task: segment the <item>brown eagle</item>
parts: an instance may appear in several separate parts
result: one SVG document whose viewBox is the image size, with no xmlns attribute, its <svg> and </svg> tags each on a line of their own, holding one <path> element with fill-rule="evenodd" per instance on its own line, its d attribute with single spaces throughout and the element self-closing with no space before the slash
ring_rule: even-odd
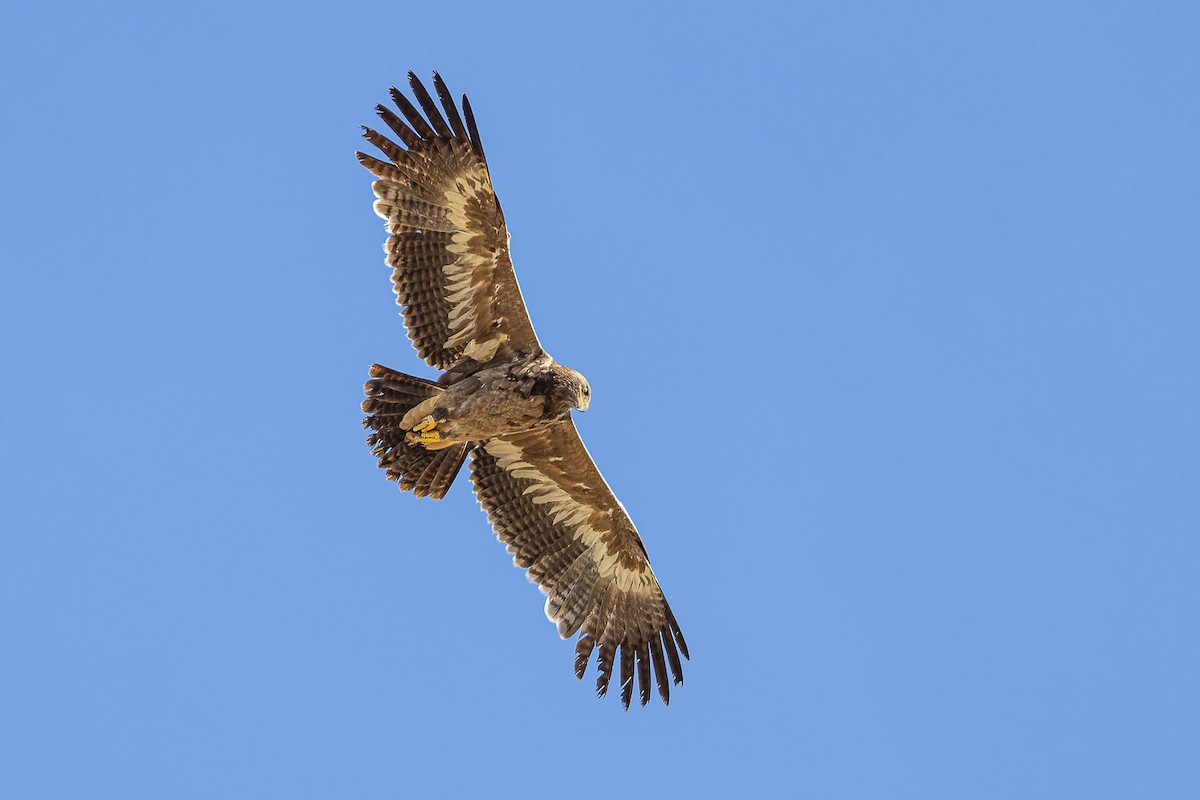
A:
<svg viewBox="0 0 1200 800">
<path fill-rule="evenodd" d="M 689 658 L 684 638 L 648 561 L 646 549 L 632 521 L 595 466 L 572 421 L 571 410 L 587 410 L 591 389 L 581 373 L 555 362 L 537 340 L 514 273 L 503 213 L 495 194 L 472 110 L 464 94 L 461 115 L 440 75 L 432 78 L 441 109 L 412 71 L 407 76 L 419 109 L 394 87 L 390 93 L 403 118 L 381 104 L 376 112 L 405 147 L 367 127 L 363 136 L 386 156 L 386 161 L 358 152 L 357 158 L 374 176 L 375 212 L 387 222 L 386 259 L 409 336 L 422 359 L 443 373 L 435 383 L 374 364 L 365 385 L 364 426 L 372 431 L 367 441 L 389 478 L 417 495 L 442 499 L 469 454 L 475 494 L 515 563 L 547 595 L 545 612 L 564 639 L 578 633 L 574 674 L 582 679 L 594 648 L 599 648 L 597 694 L 606 694 L 619 653 L 621 704 L 630 706 L 636 669 L 640 703 L 648 703 L 652 673 L 663 703 L 669 702 L 668 664 L 673 683 L 682 683 L 680 653 Z"/>
</svg>

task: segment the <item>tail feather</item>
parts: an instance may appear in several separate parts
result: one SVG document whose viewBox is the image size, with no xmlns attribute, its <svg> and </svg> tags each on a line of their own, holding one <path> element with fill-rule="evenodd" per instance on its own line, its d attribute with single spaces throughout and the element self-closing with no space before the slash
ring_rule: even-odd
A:
<svg viewBox="0 0 1200 800">
<path fill-rule="evenodd" d="M 363 387 L 367 398 L 361 406 L 367 416 L 363 421 L 364 428 L 371 430 L 367 443 L 379 460 L 379 466 L 387 472 L 388 479 L 398 481 L 401 490 L 411 490 L 416 495 L 442 499 L 452 484 L 473 445 L 462 443 L 438 450 L 428 450 L 424 446 L 407 441 L 406 432 L 401 426 L 401 420 L 408 411 L 421 402 L 444 391 L 444 387 L 433 382 L 395 371 L 375 363 L 370 369 L 370 378 Z"/>
</svg>

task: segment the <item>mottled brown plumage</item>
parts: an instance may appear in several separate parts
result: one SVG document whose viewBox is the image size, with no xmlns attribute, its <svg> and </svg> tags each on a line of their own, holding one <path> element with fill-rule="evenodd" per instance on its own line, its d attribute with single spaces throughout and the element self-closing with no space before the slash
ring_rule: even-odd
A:
<svg viewBox="0 0 1200 800">
<path fill-rule="evenodd" d="M 368 441 L 388 477 L 419 496 L 443 498 L 468 454 L 472 455 L 471 476 L 478 500 L 519 568 L 547 595 L 545 610 L 564 639 L 578 634 L 574 671 L 580 679 L 598 647 L 597 693 L 604 695 L 617 668 L 622 703 L 628 708 L 636 684 L 640 703 L 648 702 L 652 681 L 666 704 L 671 683 L 682 683 L 681 653 L 687 659 L 687 646 L 654 573 L 637 529 L 598 471 L 575 428 L 570 412 L 587 409 L 591 389 L 581 374 L 555 362 L 541 347 L 526 311 L 509 256 L 507 227 L 492 185 L 472 110 L 464 95 L 461 116 L 440 76 L 433 75 L 437 103 L 414 74 L 408 75 L 416 106 L 395 88 L 391 95 L 401 115 L 379 105 L 377 114 L 404 146 L 369 128 L 363 136 L 383 153 L 387 162 L 359 152 L 358 158 L 374 175 L 375 211 L 388 222 L 387 259 L 408 332 L 421 358 L 445 373 L 434 383 L 374 364 L 365 387 Z"/>
</svg>

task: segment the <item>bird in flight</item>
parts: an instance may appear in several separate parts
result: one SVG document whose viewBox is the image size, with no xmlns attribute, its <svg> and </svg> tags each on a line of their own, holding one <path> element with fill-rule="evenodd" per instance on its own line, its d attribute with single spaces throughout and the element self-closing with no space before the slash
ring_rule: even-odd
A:
<svg viewBox="0 0 1200 800">
<path fill-rule="evenodd" d="M 370 369 L 363 405 L 369 445 L 388 478 L 416 495 L 442 499 L 469 455 L 475 495 L 514 561 L 546 595 L 545 612 L 564 640 L 578 633 L 574 669 L 580 679 L 598 648 L 596 694 L 606 695 L 617 663 L 622 705 L 629 708 L 636 678 L 640 704 L 649 702 L 652 678 L 664 703 L 668 703 L 671 683 L 682 684 L 681 656 L 689 658 L 685 640 L 648 560 L 646 549 L 631 519 L 601 475 L 576 431 L 571 412 L 587 410 L 592 392 L 582 374 L 553 360 L 537 339 L 509 257 L 509 234 L 493 186 L 471 106 L 464 94 L 460 112 L 440 75 L 434 73 L 433 84 L 441 109 L 418 78 L 409 71 L 409 83 L 416 105 L 394 87 L 390 94 L 400 114 L 380 104 L 376 113 L 404 146 L 367 127 L 363 135 L 387 160 L 359 152 L 358 159 L 374 176 L 375 212 L 387 222 L 386 259 L 410 339 L 422 359 L 443 373 L 433 382 L 375 364 Z"/>
</svg>

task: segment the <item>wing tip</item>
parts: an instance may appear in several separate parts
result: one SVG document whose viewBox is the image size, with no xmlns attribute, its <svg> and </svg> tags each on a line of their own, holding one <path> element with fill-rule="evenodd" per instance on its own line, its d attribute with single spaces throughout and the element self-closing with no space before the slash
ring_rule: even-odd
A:
<svg viewBox="0 0 1200 800">
<path fill-rule="evenodd" d="M 463 113 L 470 143 L 475 152 L 486 166 L 486 158 L 476 121 L 467 94 L 462 94 L 462 101 Z"/>
</svg>

